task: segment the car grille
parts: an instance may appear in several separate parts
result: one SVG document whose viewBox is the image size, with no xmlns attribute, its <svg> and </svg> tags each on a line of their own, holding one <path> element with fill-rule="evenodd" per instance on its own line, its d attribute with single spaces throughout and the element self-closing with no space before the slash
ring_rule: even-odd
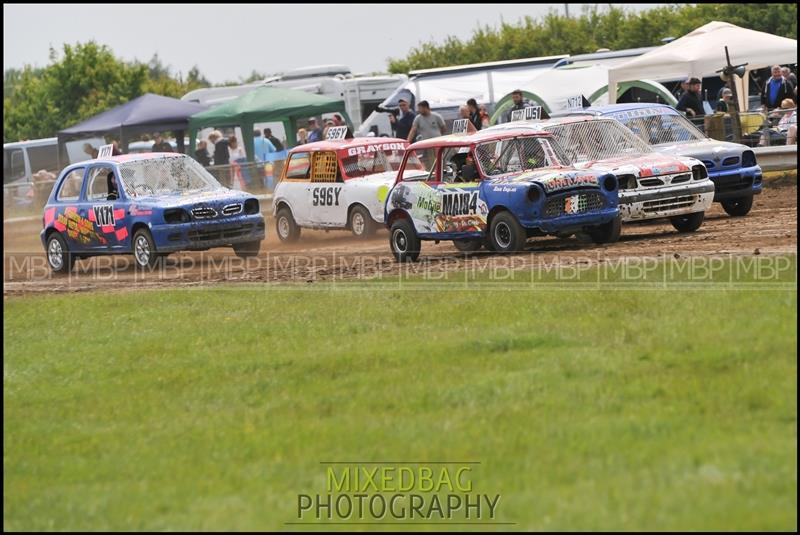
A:
<svg viewBox="0 0 800 535">
<path fill-rule="evenodd" d="M 706 168 L 710 170 L 711 169 L 715 167 L 715 163 L 709 160 L 704 160 L 702 163 L 704 164 Z"/>
<path fill-rule="evenodd" d="M 238 214 L 242 212 L 243 206 L 240 202 L 226 205 L 222 209 L 222 214 L 226 216 L 234 215 Z"/>
<path fill-rule="evenodd" d="M 690 180 L 692 175 L 688 173 L 684 173 L 686 174 L 681 174 L 673 176 L 671 180 L 671 184 L 677 184 L 689 181 Z"/>
<path fill-rule="evenodd" d="M 199 243 L 213 241 L 236 238 L 250 233 L 253 230 L 254 224 L 244 224 L 240 225 L 230 226 L 193 230 L 187 233 L 190 241 Z"/>
<path fill-rule="evenodd" d="M 217 213 L 215 209 L 210 207 L 198 207 L 193 209 L 192 208 L 192 213 L 195 219 L 208 219 L 216 217 Z"/>
<path fill-rule="evenodd" d="M 640 185 L 647 187 L 656 186 L 663 186 L 664 182 L 660 179 L 656 178 L 651 178 L 647 179 L 644 179 L 640 180 Z"/>
<path fill-rule="evenodd" d="M 548 199 L 545 204 L 544 213 L 544 217 L 554 217 L 567 214 L 571 215 L 585 213 L 599 210 L 605 207 L 606 203 L 605 197 L 602 194 L 591 192 L 589 193 L 580 193 L 569 195 L 563 195 Z"/>
<path fill-rule="evenodd" d="M 689 207 L 696 202 L 696 195 L 687 195 L 664 199 L 660 199 L 651 201 L 645 201 L 643 204 L 643 211 L 647 213 L 652 213 Z"/>
<path fill-rule="evenodd" d="M 750 177 L 737 174 L 723 177 L 714 178 L 715 185 L 717 192 L 722 192 L 735 191 L 752 187 L 752 180 Z"/>
<path fill-rule="evenodd" d="M 739 157 L 729 157 L 725 159 L 724 159 L 722 163 L 723 166 L 730 166 L 735 165 L 739 163 Z"/>
</svg>

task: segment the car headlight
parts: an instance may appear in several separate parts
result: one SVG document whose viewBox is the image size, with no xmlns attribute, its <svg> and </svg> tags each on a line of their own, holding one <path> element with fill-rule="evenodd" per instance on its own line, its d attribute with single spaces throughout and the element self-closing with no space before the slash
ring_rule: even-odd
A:
<svg viewBox="0 0 800 535">
<path fill-rule="evenodd" d="M 624 175 L 620 175 L 618 178 L 619 190 L 631 189 L 635 189 L 637 184 L 635 176 L 630 174 L 626 174 Z"/>
<path fill-rule="evenodd" d="M 617 178 L 613 175 L 606 175 L 602 180 L 602 184 L 603 188 L 607 191 L 613 191 L 617 189 L 618 185 Z"/>
<path fill-rule="evenodd" d="M 700 180 L 704 179 L 708 177 L 708 173 L 706 167 L 703 165 L 696 165 L 692 167 L 692 174 L 694 180 Z"/>
<path fill-rule="evenodd" d="M 258 200 L 254 198 L 249 198 L 244 203 L 244 213 L 249 215 L 256 214 L 260 213 L 260 205 Z"/>
<path fill-rule="evenodd" d="M 750 150 L 747 150 L 742 153 L 741 161 L 743 167 L 751 167 L 757 165 L 756 158 L 754 152 Z"/>
<path fill-rule="evenodd" d="M 533 203 L 537 203 L 542 198 L 543 194 L 542 190 L 536 185 L 532 185 L 528 188 L 527 195 L 528 199 Z"/>
<path fill-rule="evenodd" d="M 165 222 L 170 224 L 183 223 L 189 222 L 191 218 L 189 214 L 185 209 L 181 208 L 172 208 L 164 211 L 164 218 Z"/>
</svg>

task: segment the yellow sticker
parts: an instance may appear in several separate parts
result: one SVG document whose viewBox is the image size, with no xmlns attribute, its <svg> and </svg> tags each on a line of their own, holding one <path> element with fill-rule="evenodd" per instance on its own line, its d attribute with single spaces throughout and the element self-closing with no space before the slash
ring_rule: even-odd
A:
<svg viewBox="0 0 800 535">
<path fill-rule="evenodd" d="M 387 185 L 383 185 L 378 188 L 377 193 L 377 197 L 379 201 L 383 203 L 386 199 L 389 191 L 389 187 Z"/>
</svg>

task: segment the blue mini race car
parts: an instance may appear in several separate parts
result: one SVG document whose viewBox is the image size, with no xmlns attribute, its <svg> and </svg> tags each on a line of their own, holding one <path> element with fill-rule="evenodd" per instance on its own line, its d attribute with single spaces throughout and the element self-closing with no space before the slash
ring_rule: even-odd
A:
<svg viewBox="0 0 800 535">
<path fill-rule="evenodd" d="M 236 254 L 244 257 L 257 255 L 265 232 L 265 223 L 260 211 L 259 201 L 251 195 L 223 187 L 196 160 L 182 154 L 166 153 L 152 154 L 147 153 L 96 159 L 73 164 L 63 170 L 56 181 L 44 210 L 42 238 L 50 268 L 56 272 L 69 272 L 76 259 L 105 254 L 132 254 L 138 267 L 153 267 L 159 257 L 181 250 L 205 250 L 213 247 L 232 246 Z"/>
<path fill-rule="evenodd" d="M 751 210 L 754 195 L 762 192 L 762 171 L 756 160 L 755 153 L 745 145 L 708 138 L 677 110 L 669 105 L 646 103 L 632 103 L 591 107 L 572 113 L 597 115 L 617 119 L 650 145 L 658 152 L 674 156 L 688 156 L 703 162 L 715 187 L 714 202 L 720 202 L 724 210 L 731 216 L 744 216 Z"/>
<path fill-rule="evenodd" d="M 395 259 L 400 262 L 416 260 L 420 254 L 421 240 L 451 240 L 461 252 L 475 251 L 484 245 L 497 252 L 508 253 L 522 250 L 528 238 L 546 235 L 568 236 L 577 233 L 588 234 L 595 243 L 615 242 L 620 236 L 620 217 L 617 179 L 612 173 L 576 169 L 569 165 L 569 160 L 551 134 L 521 128 L 462 135 L 450 135 L 417 142 L 408 147 L 394 186 L 386 195 L 385 224 L 390 230 L 390 246 Z"/>
</svg>

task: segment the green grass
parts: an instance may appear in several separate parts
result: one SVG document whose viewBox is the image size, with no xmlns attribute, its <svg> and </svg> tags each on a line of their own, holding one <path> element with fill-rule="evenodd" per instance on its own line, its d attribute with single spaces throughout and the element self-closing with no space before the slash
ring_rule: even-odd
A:
<svg viewBox="0 0 800 535">
<path fill-rule="evenodd" d="M 789 289 L 610 289 L 469 290 L 454 283 L 452 289 L 285 288 L 257 291 L 245 287 L 6 298 L 4 328 L 4 526 L 5 530 L 150 529 L 292 529 L 298 495 L 324 492 L 324 461 L 411 460 L 479 461 L 472 478 L 476 492 L 501 495 L 498 521 L 515 522 L 509 529 L 645 529 L 792 530 L 797 528 L 797 424 L 796 291 Z"/>
</svg>

